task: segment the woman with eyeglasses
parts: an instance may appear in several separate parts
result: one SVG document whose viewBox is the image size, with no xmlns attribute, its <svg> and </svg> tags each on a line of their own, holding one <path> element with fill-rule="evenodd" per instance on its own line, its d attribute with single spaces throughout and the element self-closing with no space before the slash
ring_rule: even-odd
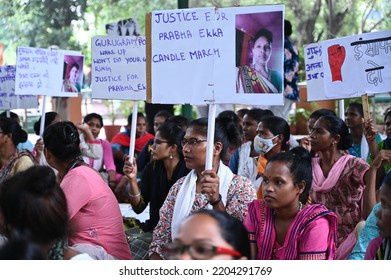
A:
<svg viewBox="0 0 391 280">
<path fill-rule="evenodd" d="M 224 156 L 228 148 L 230 137 L 237 137 L 236 134 L 231 134 L 226 131 L 227 126 L 223 124 L 220 119 L 216 119 L 214 135 L 213 153 L 212 166 L 212 170 L 205 170 L 207 139 L 207 132 L 208 122 L 206 118 L 201 118 L 192 121 L 189 125 L 182 141 L 183 153 L 186 165 L 191 171 L 188 175 L 178 180 L 171 188 L 164 203 L 160 210 L 160 219 L 153 232 L 153 240 L 150 247 L 150 255 L 151 259 L 159 259 L 164 258 L 163 253 L 163 247 L 176 238 L 178 230 L 185 217 L 194 212 L 204 209 L 212 209 L 225 212 L 238 219 L 243 220 L 247 212 L 247 204 L 256 198 L 254 187 L 250 180 L 244 177 L 233 174 L 229 168 L 223 164 L 221 160 Z"/>
<path fill-rule="evenodd" d="M 7 118 L 0 118 L 0 182 L 18 172 L 23 171 L 36 164 L 34 156 L 27 150 L 23 150 L 19 151 L 17 148 L 18 144 L 27 141 L 27 132 L 23 130 L 19 124 L 15 119 Z"/>
<path fill-rule="evenodd" d="M 144 232 L 152 231 L 155 227 L 159 220 L 159 211 L 172 185 L 179 179 L 188 174 L 190 170 L 186 166 L 182 152 L 181 140 L 183 139 L 184 133 L 183 129 L 174 123 L 169 122 L 163 124 L 157 129 L 151 150 L 152 161 L 147 164 L 142 173 L 140 182 L 137 184 L 137 164 L 130 162 L 128 156 L 124 166 L 125 180 L 129 182 L 128 199 L 134 211 L 139 214 L 143 212 L 149 203 L 150 206 L 150 218 L 140 225 Z"/>
<path fill-rule="evenodd" d="M 177 236 L 173 242 L 168 244 L 164 248 L 164 255 L 166 259 L 177 260 L 177 259 L 186 260 L 207 260 L 211 259 L 215 260 L 250 259 L 250 245 L 247 231 L 242 222 L 235 218 L 224 212 L 212 210 L 202 210 L 192 214 L 184 220 L 179 229 Z"/>
<path fill-rule="evenodd" d="M 66 121 L 62 121 L 50 125 L 44 130 L 43 139 L 45 144 L 44 155 L 49 165 L 57 170 L 60 186 L 63 190 L 67 201 L 68 207 L 69 223 L 72 231 L 68 238 L 68 243 L 71 248 L 81 252 L 87 253 L 98 259 L 132 259 L 132 258 L 123 227 L 123 221 L 120 209 L 116 198 L 114 194 L 104 181 L 98 172 L 86 164 L 82 157 L 80 147 L 80 139 L 77 127 L 72 122 Z"/>
<path fill-rule="evenodd" d="M 278 153 L 269 158 L 263 177 L 262 187 L 263 191 L 263 199 L 255 200 L 249 205 L 248 214 L 245 219 L 244 223 L 249 233 L 252 255 L 254 259 L 265 260 L 321 260 L 334 259 L 335 255 L 336 230 L 337 220 L 336 215 L 321 204 L 314 204 L 305 206 L 311 186 L 312 180 L 311 155 L 307 150 L 301 147 L 297 147 L 283 153 Z"/>
</svg>

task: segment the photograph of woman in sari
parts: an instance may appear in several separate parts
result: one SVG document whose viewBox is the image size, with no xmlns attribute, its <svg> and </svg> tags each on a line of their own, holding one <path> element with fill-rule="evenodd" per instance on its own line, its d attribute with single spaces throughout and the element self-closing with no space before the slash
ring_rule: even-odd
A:
<svg viewBox="0 0 391 280">
<path fill-rule="evenodd" d="M 323 260 L 334 259 L 336 247 L 336 230 L 337 222 L 336 215 L 321 204 L 304 205 L 307 200 L 312 181 L 311 162 L 311 157 L 308 151 L 301 147 L 296 147 L 289 151 L 273 155 L 268 161 L 263 177 L 262 187 L 264 197 L 260 200 L 253 201 L 250 205 L 244 223 L 248 231 L 253 259 L 268 260 Z"/>
<path fill-rule="evenodd" d="M 267 66 L 272 54 L 273 33 L 267 29 L 261 28 L 255 35 L 250 42 L 253 46 L 251 51 L 252 57 L 252 65 L 243 65 L 237 67 L 237 78 L 236 87 L 237 93 L 280 93 L 282 90 L 282 79 L 281 75 L 278 71 L 272 70 Z"/>
</svg>

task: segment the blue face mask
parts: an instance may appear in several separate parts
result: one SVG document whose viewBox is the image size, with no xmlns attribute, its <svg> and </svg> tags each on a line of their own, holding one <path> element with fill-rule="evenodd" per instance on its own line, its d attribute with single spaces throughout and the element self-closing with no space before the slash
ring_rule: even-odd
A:
<svg viewBox="0 0 391 280">
<path fill-rule="evenodd" d="M 256 153 L 262 155 L 267 153 L 278 143 L 273 143 L 273 139 L 274 139 L 279 135 L 274 136 L 273 138 L 267 139 L 260 137 L 257 135 L 254 139 L 254 148 Z"/>
</svg>

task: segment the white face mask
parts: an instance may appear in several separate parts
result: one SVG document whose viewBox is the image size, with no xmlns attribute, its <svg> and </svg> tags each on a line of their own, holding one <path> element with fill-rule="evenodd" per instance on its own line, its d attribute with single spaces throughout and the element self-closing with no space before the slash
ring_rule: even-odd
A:
<svg viewBox="0 0 391 280">
<path fill-rule="evenodd" d="M 269 152 L 277 143 L 273 143 L 273 141 L 272 140 L 276 138 L 278 135 L 274 136 L 273 138 L 267 139 L 260 137 L 257 135 L 254 139 L 254 148 L 256 153 L 259 154 L 265 154 Z"/>
</svg>

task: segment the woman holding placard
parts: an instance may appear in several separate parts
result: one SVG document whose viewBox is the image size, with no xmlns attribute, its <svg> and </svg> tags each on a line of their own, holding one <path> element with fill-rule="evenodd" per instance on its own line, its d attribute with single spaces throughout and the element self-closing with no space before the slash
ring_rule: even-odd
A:
<svg viewBox="0 0 391 280">
<path fill-rule="evenodd" d="M 268 29 L 262 28 L 255 35 L 251 42 L 253 46 L 252 51 L 252 65 L 250 66 L 246 65 L 237 67 L 237 77 L 236 88 L 238 93 L 278 93 L 282 92 L 282 87 L 281 83 L 282 79 L 280 73 L 274 70 L 269 69 L 268 64 L 272 54 L 272 47 L 273 35 Z"/>
<path fill-rule="evenodd" d="M 188 175 L 178 180 L 171 188 L 164 203 L 160 210 L 160 219 L 153 232 L 153 242 L 151 243 L 150 250 L 151 259 L 157 259 L 164 258 L 163 254 L 163 247 L 168 243 L 175 239 L 179 227 L 184 218 L 190 214 L 202 209 L 208 208 L 225 212 L 241 220 L 243 220 L 247 212 L 247 204 L 256 198 L 255 189 L 250 180 L 246 178 L 232 173 L 228 167 L 223 164 L 221 160 L 225 155 L 231 135 L 226 130 L 226 124 L 222 124 L 220 119 L 216 119 L 213 150 L 213 161 L 211 170 L 205 170 L 207 138 L 206 140 L 208 123 L 206 118 L 193 120 L 190 124 L 182 141 L 183 153 L 187 168 L 192 169 Z"/>
<path fill-rule="evenodd" d="M 158 127 L 151 149 L 151 156 L 153 160 L 147 164 L 142 173 L 140 183 L 137 182 L 137 175 L 138 165 L 129 161 L 129 156 L 127 156 L 124 167 L 125 180 L 129 182 L 128 199 L 134 211 L 139 214 L 143 212 L 149 203 L 150 206 L 150 218 L 140 225 L 140 226 L 145 233 L 153 230 L 159 221 L 159 211 L 171 187 L 176 181 L 189 173 L 189 171 L 186 167 L 182 152 L 181 141 L 184 135 L 184 130 L 174 123 L 168 122 Z M 120 188 L 122 184 L 117 187 Z"/>
<path fill-rule="evenodd" d="M 386 138 L 377 144 L 376 154 L 372 153 L 368 159 L 368 162 L 371 163 L 378 153 L 382 150 L 391 150 L 391 108 L 388 108 L 385 113 L 384 116 L 384 129 L 386 136 Z M 387 176 L 391 176 L 391 163 L 384 163 L 381 168 L 379 168 L 377 183 L 377 186 L 380 186 L 380 182 Z M 371 142 L 375 142 L 375 139 L 372 137 L 373 138 L 368 141 Z M 371 134 L 373 135 L 375 131 L 373 128 Z M 368 130 L 370 130 L 370 126 L 368 124 Z"/>
</svg>

